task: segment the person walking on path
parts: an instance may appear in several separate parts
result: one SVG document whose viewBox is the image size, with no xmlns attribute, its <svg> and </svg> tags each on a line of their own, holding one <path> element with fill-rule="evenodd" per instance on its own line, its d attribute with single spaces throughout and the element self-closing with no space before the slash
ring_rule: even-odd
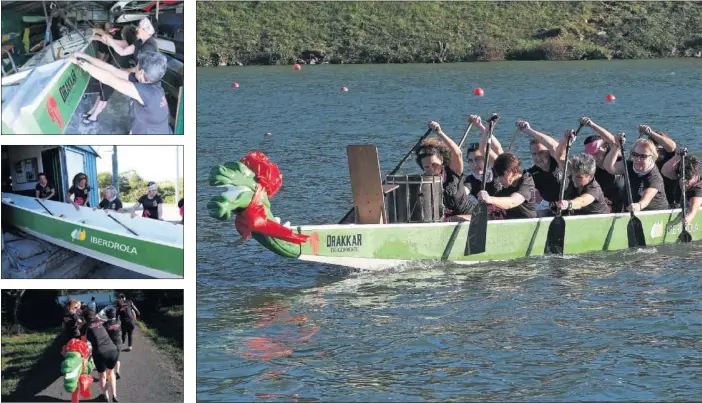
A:
<svg viewBox="0 0 702 403">
<path fill-rule="evenodd" d="M 122 335 L 121 339 L 123 344 L 128 340 L 128 351 L 132 351 L 133 339 L 133 333 L 135 326 L 136 316 L 141 314 L 131 300 L 125 300 L 124 295 L 120 295 L 120 300 L 118 300 L 117 305 L 118 312 L 121 325 Z"/>
<path fill-rule="evenodd" d="M 110 393 L 112 396 L 112 401 L 117 402 L 116 382 L 114 370 L 119 359 L 120 350 L 115 346 L 102 322 L 94 310 L 87 310 L 85 315 L 87 330 L 87 339 L 93 345 L 92 354 L 93 360 L 99 375 L 99 380 L 100 388 L 104 395 L 105 401 L 110 401 Z"/>
<path fill-rule="evenodd" d="M 119 320 L 116 316 L 116 308 L 108 308 L 105 312 L 105 316 L 107 317 L 107 321 L 103 322 L 103 325 L 106 329 L 113 343 L 114 343 L 118 350 L 121 350 L 122 340 L 121 324 Z M 120 372 L 120 361 L 118 360 L 115 367 L 115 375 L 117 380 L 121 379 Z"/>
</svg>

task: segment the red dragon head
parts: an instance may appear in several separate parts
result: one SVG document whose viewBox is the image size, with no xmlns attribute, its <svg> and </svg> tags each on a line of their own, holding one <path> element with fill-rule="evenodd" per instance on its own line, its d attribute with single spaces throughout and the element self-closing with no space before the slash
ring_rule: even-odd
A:
<svg viewBox="0 0 702 403">
<path fill-rule="evenodd" d="M 241 159 L 241 162 L 254 172 L 258 183 L 264 188 L 269 198 L 273 196 L 278 191 L 282 185 L 282 176 L 277 165 L 273 163 L 260 151 L 251 152 Z"/>
<path fill-rule="evenodd" d="M 47 110 L 51 119 L 53 123 L 58 123 L 60 129 L 63 129 L 65 125 L 57 104 L 56 100 L 51 96 L 49 96 L 46 104 Z"/>
</svg>

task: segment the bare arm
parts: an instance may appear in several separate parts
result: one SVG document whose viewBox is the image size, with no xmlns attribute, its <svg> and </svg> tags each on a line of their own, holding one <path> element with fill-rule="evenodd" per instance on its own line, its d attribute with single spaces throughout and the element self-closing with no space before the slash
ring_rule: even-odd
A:
<svg viewBox="0 0 702 403">
<path fill-rule="evenodd" d="M 163 209 L 162 204 L 158 204 L 158 219 L 161 220 L 163 219 Z"/>
<path fill-rule="evenodd" d="M 75 54 L 76 58 L 83 58 L 91 64 L 103 70 L 105 70 L 116 76 L 125 80 L 129 80 L 129 73 L 122 70 L 116 67 L 97 58 L 91 56 L 81 52 Z"/>
<path fill-rule="evenodd" d="M 135 45 L 127 45 L 126 41 L 118 41 L 108 36 L 103 36 L 103 39 L 105 39 L 107 45 L 113 48 L 118 55 L 122 56 L 126 56 L 134 54 L 135 49 Z"/>
<path fill-rule="evenodd" d="M 138 200 L 133 206 L 131 209 L 131 215 L 132 219 L 136 214 L 136 211 L 137 209 L 141 204 Z"/>
<path fill-rule="evenodd" d="M 463 158 L 462 153 L 460 149 L 456 143 L 448 136 L 442 131 L 440 126 L 437 122 L 431 121 L 430 126 L 435 132 L 440 139 L 448 146 L 450 154 L 450 159 L 449 168 L 456 174 L 460 176 L 463 172 Z"/>
<path fill-rule="evenodd" d="M 135 84 L 125 79 L 123 79 L 109 72 L 91 64 L 83 63 L 80 67 L 87 72 L 93 77 L 99 81 L 110 86 L 119 92 L 137 101 L 143 105 L 144 103 L 137 90 Z"/>
<path fill-rule="evenodd" d="M 658 192 L 658 189 L 652 188 L 645 188 L 644 191 L 640 200 L 638 203 L 640 206 L 641 210 L 644 210 L 650 203 Z"/>
<path fill-rule="evenodd" d="M 616 140 L 614 135 L 613 135 L 607 130 L 593 122 L 590 118 L 584 117 L 580 119 L 580 123 L 588 127 L 590 127 L 607 143 L 616 145 Z"/>
<path fill-rule="evenodd" d="M 676 143 L 671 138 L 658 133 L 652 130 L 649 126 L 645 125 L 639 125 L 639 131 L 646 135 L 655 143 L 659 145 L 668 152 L 671 153 L 675 151 L 676 147 Z"/>
<path fill-rule="evenodd" d="M 694 197 L 691 199 L 690 206 L 690 210 L 685 218 L 687 224 L 688 224 L 695 218 L 696 214 L 702 206 L 702 197 Z"/>
<path fill-rule="evenodd" d="M 499 208 L 507 210 L 518 206 L 522 204 L 525 200 L 524 196 L 519 193 L 515 192 L 508 197 L 499 197 L 489 196 L 487 202 L 489 204 L 491 204 Z"/>
<path fill-rule="evenodd" d="M 491 146 L 489 150 L 489 158 L 488 165 L 491 166 L 493 165 L 497 157 L 502 154 L 501 152 L 498 154 L 492 145 L 496 140 L 496 139 L 495 135 L 491 136 Z M 480 150 L 485 150 L 487 138 L 487 135 L 482 135 L 484 136 L 481 136 L 480 146 Z"/>
<path fill-rule="evenodd" d="M 588 206 L 593 203 L 596 199 L 590 194 L 586 193 L 582 195 L 571 200 L 570 200 L 572 208 L 576 210 L 578 210 Z"/>
<path fill-rule="evenodd" d="M 557 149 L 560 143 L 550 136 L 537 131 L 528 126 L 522 129 L 522 131 L 547 148 L 552 157 L 557 158 Z"/>
<path fill-rule="evenodd" d="M 677 167 L 681 160 L 680 155 L 676 155 L 665 163 L 661 169 L 661 174 L 670 179 L 674 180 L 679 178 L 677 171 Z"/>
<path fill-rule="evenodd" d="M 50 193 L 49 194 L 46 198 L 47 199 L 48 199 L 52 198 L 55 194 L 55 189 L 51 189 Z"/>
<path fill-rule="evenodd" d="M 610 174 L 615 175 L 619 175 L 624 174 L 625 165 L 624 164 L 624 160 L 618 161 L 616 160 L 620 155 L 620 151 L 619 147 L 611 147 L 610 150 L 605 158 L 604 167 Z"/>
<path fill-rule="evenodd" d="M 40 198 L 40 192 L 39 190 L 35 190 L 35 198 Z"/>
</svg>

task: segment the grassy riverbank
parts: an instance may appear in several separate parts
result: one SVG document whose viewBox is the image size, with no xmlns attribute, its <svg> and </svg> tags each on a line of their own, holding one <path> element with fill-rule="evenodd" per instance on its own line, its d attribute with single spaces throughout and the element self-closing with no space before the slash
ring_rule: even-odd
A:
<svg viewBox="0 0 702 403">
<path fill-rule="evenodd" d="M 672 57 L 702 57 L 702 3 L 697 2 L 300 2 L 197 2 L 197 62 L 199 66 L 238 65 L 265 65 L 303 63 L 391 63 L 485 61 L 502 60 L 572 60 L 612 58 L 629 59 Z"/>
<path fill-rule="evenodd" d="M 184 324 L 183 316 L 184 314 L 183 305 L 177 305 L 159 309 L 157 313 L 151 315 L 138 321 L 139 328 L 154 341 L 154 344 L 171 358 L 175 363 L 178 370 L 182 372 L 184 368 L 183 365 Z"/>
<path fill-rule="evenodd" d="M 37 368 L 37 364 L 44 361 L 54 364 L 61 361 L 56 354 L 61 348 L 60 341 L 57 337 L 61 331 L 60 327 L 41 331 L 29 331 L 25 333 L 11 335 L 3 331 L 2 338 L 2 356 L 1 360 L 2 372 L 2 396 L 3 400 L 17 392 L 19 384 L 24 380 L 32 379 L 38 383 L 38 379 L 33 377 L 32 371 Z"/>
</svg>

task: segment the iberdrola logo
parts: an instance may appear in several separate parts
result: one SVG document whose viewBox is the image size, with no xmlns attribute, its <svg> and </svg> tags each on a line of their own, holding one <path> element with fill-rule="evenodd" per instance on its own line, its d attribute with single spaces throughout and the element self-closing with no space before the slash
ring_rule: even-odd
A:
<svg viewBox="0 0 702 403">
<path fill-rule="evenodd" d="M 81 230 L 75 229 L 71 234 L 71 238 L 74 240 L 78 240 L 83 241 L 86 239 L 86 233 L 85 229 L 79 229 Z"/>
<path fill-rule="evenodd" d="M 663 234 L 663 223 L 660 221 L 656 221 L 652 227 L 650 232 L 651 238 L 655 239 L 661 237 Z"/>
</svg>

